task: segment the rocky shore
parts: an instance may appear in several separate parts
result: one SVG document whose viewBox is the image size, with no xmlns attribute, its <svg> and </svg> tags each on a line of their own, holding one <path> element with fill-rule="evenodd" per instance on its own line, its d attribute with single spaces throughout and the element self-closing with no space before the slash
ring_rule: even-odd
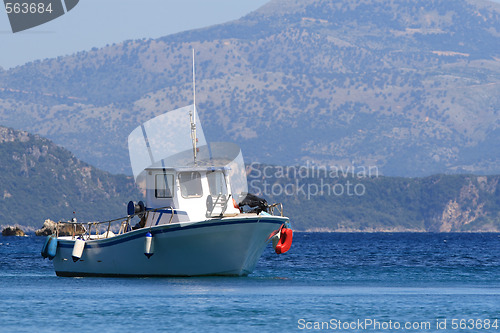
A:
<svg viewBox="0 0 500 333">
<path fill-rule="evenodd" d="M 2 236 L 21 236 L 21 237 L 25 236 L 25 232 L 17 226 L 8 226 L 2 230 Z"/>
<path fill-rule="evenodd" d="M 76 230 L 74 226 L 69 224 L 59 224 L 58 235 L 61 236 L 69 236 L 75 234 L 80 234 L 84 233 L 84 229 L 81 225 L 77 225 Z M 56 233 L 57 227 L 57 223 L 47 218 L 44 223 L 41 229 L 36 230 L 35 233 L 38 236 L 46 236 L 51 235 Z"/>
<path fill-rule="evenodd" d="M 51 235 L 56 233 L 57 227 L 57 222 L 48 219 L 44 221 L 42 228 L 36 230 L 32 227 L 26 226 L 22 226 L 23 228 L 22 230 L 20 226 L 3 226 L 2 232 L 2 236 L 26 236 L 26 232 L 31 233 L 34 231 L 36 236 L 46 236 Z M 84 233 L 85 231 L 81 225 L 76 225 L 76 231 L 74 225 L 66 224 L 59 224 L 58 236 L 70 236 L 74 234 L 78 235 Z"/>
</svg>

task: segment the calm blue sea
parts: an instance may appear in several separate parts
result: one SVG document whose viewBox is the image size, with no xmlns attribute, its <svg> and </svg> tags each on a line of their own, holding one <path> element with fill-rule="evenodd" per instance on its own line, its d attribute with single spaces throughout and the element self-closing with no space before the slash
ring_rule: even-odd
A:
<svg viewBox="0 0 500 333">
<path fill-rule="evenodd" d="M 278 256 L 268 246 L 253 274 L 245 277 L 161 278 L 56 278 L 50 261 L 41 259 L 40 252 L 44 237 L 0 237 L 0 332 L 305 332 L 500 332 L 500 234 L 377 234 L 295 233 L 292 249 L 286 254 Z"/>
</svg>

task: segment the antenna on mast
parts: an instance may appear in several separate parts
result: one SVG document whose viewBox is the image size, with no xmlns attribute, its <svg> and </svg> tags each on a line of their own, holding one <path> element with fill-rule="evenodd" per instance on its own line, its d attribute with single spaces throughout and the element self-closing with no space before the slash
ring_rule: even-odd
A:
<svg viewBox="0 0 500 333">
<path fill-rule="evenodd" d="M 196 108 L 196 96 L 195 79 L 195 51 L 193 47 L 192 52 L 192 59 L 193 63 L 192 67 L 193 73 L 193 104 Z"/>
<path fill-rule="evenodd" d="M 196 125 L 196 98 L 195 77 L 195 52 L 193 47 L 192 54 L 193 68 L 192 66 L 193 74 L 193 109 L 190 113 L 191 130 L 191 134 L 193 149 L 193 153 L 194 163 L 196 164 L 197 149 L 196 144 L 197 146 Z"/>
</svg>

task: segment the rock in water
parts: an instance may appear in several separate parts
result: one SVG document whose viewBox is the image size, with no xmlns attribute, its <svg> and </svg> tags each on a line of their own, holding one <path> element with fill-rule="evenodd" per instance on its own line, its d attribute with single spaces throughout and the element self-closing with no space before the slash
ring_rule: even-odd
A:
<svg viewBox="0 0 500 333">
<path fill-rule="evenodd" d="M 74 232 L 77 236 L 83 234 L 85 230 L 81 225 L 77 225 L 75 233 L 75 226 L 68 224 L 59 224 L 59 236 L 71 236 Z M 56 233 L 57 223 L 49 219 L 46 219 L 41 229 L 36 230 L 35 233 L 38 236 L 46 236 L 51 235 Z"/>
<path fill-rule="evenodd" d="M 25 234 L 23 230 L 22 230 L 18 227 L 12 227 L 11 226 L 4 228 L 2 231 L 2 236 L 25 236 Z"/>
<path fill-rule="evenodd" d="M 45 220 L 43 225 L 41 229 L 36 230 L 35 233 L 38 236 L 46 236 L 54 234 L 56 230 L 56 222 L 53 221 L 49 219 L 48 219 L 46 220 Z"/>
</svg>

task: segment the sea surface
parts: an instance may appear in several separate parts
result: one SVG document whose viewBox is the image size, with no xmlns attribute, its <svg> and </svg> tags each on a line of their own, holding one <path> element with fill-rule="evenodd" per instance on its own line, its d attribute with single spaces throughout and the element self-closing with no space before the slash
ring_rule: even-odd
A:
<svg viewBox="0 0 500 333">
<path fill-rule="evenodd" d="M 45 237 L 0 237 L 0 332 L 305 332 L 500 332 L 500 234 L 330 233 L 295 233 L 292 249 L 286 254 L 276 255 L 269 245 L 252 274 L 247 277 L 149 278 L 56 278 L 51 262 L 39 256 Z"/>
</svg>

